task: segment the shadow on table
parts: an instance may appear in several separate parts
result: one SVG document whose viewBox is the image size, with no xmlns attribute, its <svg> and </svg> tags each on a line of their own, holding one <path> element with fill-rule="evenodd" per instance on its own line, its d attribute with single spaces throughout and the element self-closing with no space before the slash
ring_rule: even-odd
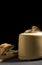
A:
<svg viewBox="0 0 42 65">
<path fill-rule="evenodd" d="M 21 60 L 16 57 L 15 59 L 13 56 L 13 58 L 5 60 L 4 62 L 29 62 L 34 61 L 38 61 L 42 60 L 42 58 L 35 59 L 31 60 Z"/>
</svg>

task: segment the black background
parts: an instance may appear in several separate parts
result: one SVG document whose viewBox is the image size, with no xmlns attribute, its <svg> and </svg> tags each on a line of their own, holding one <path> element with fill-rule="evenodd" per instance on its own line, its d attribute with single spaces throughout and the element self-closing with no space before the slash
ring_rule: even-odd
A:
<svg viewBox="0 0 42 65">
<path fill-rule="evenodd" d="M 42 16 L 38 15 L 33 15 L 23 14 L 25 15 L 18 14 L 15 12 L 17 14 L 10 13 L 8 12 L 7 14 L 7 11 L 4 15 L 4 12 L 2 12 L 0 20 L 0 44 L 4 43 L 5 42 L 11 43 L 11 44 L 15 45 L 15 49 L 14 47 L 15 50 L 18 49 L 18 38 L 19 34 L 23 32 L 27 29 L 30 29 L 33 25 L 38 26 L 42 31 Z"/>
</svg>

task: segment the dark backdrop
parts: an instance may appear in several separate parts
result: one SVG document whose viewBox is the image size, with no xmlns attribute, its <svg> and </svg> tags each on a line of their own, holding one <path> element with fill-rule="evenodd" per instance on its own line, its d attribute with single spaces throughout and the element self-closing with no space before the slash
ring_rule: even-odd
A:
<svg viewBox="0 0 42 65">
<path fill-rule="evenodd" d="M 15 45 L 15 49 L 14 47 L 15 50 L 18 49 L 18 38 L 19 34 L 23 32 L 27 29 L 32 28 L 30 27 L 34 25 L 38 26 L 42 31 L 42 16 L 34 15 L 20 15 L 16 14 L 14 15 L 10 13 L 9 15 L 8 13 L 4 15 L 4 14 L 1 15 L 0 26 L 0 44 L 4 42 L 7 42 L 12 44 Z"/>
</svg>

